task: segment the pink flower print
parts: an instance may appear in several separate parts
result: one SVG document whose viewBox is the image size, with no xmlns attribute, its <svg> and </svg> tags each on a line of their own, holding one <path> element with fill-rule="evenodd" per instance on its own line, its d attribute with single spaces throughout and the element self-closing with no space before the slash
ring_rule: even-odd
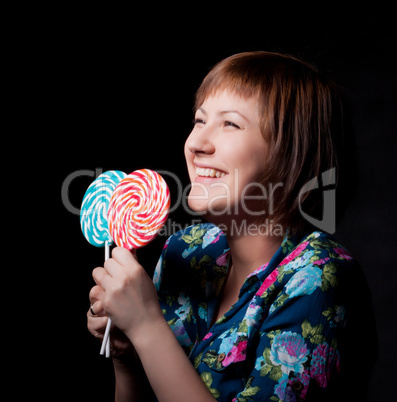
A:
<svg viewBox="0 0 397 402">
<path fill-rule="evenodd" d="M 287 264 L 300 255 L 302 251 L 306 248 L 309 243 L 309 241 L 307 241 L 302 243 L 285 258 L 279 265 L 280 266 L 282 266 Z"/>
<path fill-rule="evenodd" d="M 348 260 L 352 260 L 352 256 L 344 249 L 341 247 L 337 247 L 333 250 L 342 258 Z"/>
<path fill-rule="evenodd" d="M 171 238 L 170 236 L 166 241 L 163 247 L 163 250 L 167 249 Z"/>
<path fill-rule="evenodd" d="M 225 367 L 233 363 L 239 362 L 245 360 L 246 356 L 247 342 L 246 340 L 240 342 L 236 345 L 233 346 L 222 362 L 222 365 Z"/>
<path fill-rule="evenodd" d="M 205 340 L 206 340 L 210 338 L 213 334 L 210 332 L 202 339 Z"/>
<path fill-rule="evenodd" d="M 258 296 L 262 296 L 265 291 L 276 281 L 278 274 L 278 269 L 276 268 L 263 282 L 257 293 Z"/>
<path fill-rule="evenodd" d="M 229 251 L 225 253 L 224 254 L 217 258 L 216 263 L 219 266 L 227 266 L 229 259 L 230 252 Z"/>
<path fill-rule="evenodd" d="M 312 264 L 315 265 L 323 265 L 331 259 L 328 257 L 323 258 L 325 259 L 321 259 L 313 262 Z"/>
<path fill-rule="evenodd" d="M 301 373 L 295 373 L 288 381 L 290 388 L 294 390 L 294 393 L 298 393 L 299 394 L 300 400 L 305 400 L 306 395 L 309 387 L 310 382 L 310 378 L 309 371 L 305 370 Z"/>
<path fill-rule="evenodd" d="M 337 352 L 326 343 L 321 344 L 314 350 L 312 360 L 312 364 L 310 376 L 315 379 L 319 386 L 325 388 L 327 385 L 334 367 L 335 367 L 338 372 L 340 370 L 339 363 L 339 356 Z"/>
<path fill-rule="evenodd" d="M 308 349 L 304 339 L 301 335 L 287 331 L 280 334 L 275 337 L 271 348 L 270 359 L 273 364 L 277 366 L 281 366 L 281 371 L 285 374 L 289 375 L 290 371 L 294 371 L 295 373 L 299 373 L 303 372 L 304 368 L 303 364 L 307 361 L 309 353 L 309 349 Z"/>
<path fill-rule="evenodd" d="M 258 274 L 266 269 L 268 265 L 268 263 L 267 263 L 263 265 L 257 269 L 247 276 L 247 279 L 251 277 L 251 276 L 258 275 Z"/>
</svg>

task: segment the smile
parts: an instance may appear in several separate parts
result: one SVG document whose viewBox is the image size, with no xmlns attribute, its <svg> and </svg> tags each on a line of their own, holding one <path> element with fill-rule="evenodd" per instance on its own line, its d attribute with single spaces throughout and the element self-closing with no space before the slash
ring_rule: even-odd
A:
<svg viewBox="0 0 397 402">
<path fill-rule="evenodd" d="M 212 168 L 204 168 L 196 167 L 196 174 L 199 176 L 203 177 L 220 178 L 226 175 L 225 174 L 225 173 Z"/>
</svg>

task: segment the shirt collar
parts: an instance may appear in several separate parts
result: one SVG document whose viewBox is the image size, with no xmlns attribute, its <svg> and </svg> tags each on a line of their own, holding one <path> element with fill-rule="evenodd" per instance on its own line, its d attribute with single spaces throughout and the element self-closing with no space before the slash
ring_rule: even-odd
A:
<svg viewBox="0 0 397 402">
<path fill-rule="evenodd" d="M 264 264 L 248 275 L 240 291 L 240 295 L 258 282 L 263 282 L 274 270 L 285 257 L 292 252 L 292 251 L 296 246 L 298 242 L 296 237 L 292 236 L 289 230 L 287 230 L 286 234 L 279 248 L 274 254 L 269 262 Z M 230 258 L 230 252 L 229 254 L 229 260 Z"/>
</svg>

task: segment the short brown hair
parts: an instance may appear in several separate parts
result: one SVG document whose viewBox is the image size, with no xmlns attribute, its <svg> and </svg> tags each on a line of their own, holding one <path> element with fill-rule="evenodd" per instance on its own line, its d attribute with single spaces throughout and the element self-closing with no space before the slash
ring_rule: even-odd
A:
<svg viewBox="0 0 397 402">
<path fill-rule="evenodd" d="M 342 130 L 342 102 L 335 84 L 321 75 L 313 65 L 289 55 L 262 51 L 239 53 L 216 64 L 204 79 L 196 94 L 195 108 L 197 110 L 208 96 L 225 89 L 244 97 L 258 96 L 262 114 L 261 127 L 263 136 L 268 145 L 267 163 L 263 174 L 262 183 L 283 183 L 282 191 L 278 191 L 275 195 L 272 219 L 286 228 L 296 232 L 306 227 L 307 223 L 299 212 L 299 207 L 312 216 L 321 213 L 322 205 L 322 195 L 315 191 L 308 192 L 299 200 L 300 190 L 308 181 L 333 168 L 338 166 L 336 147 L 336 137 Z"/>
</svg>

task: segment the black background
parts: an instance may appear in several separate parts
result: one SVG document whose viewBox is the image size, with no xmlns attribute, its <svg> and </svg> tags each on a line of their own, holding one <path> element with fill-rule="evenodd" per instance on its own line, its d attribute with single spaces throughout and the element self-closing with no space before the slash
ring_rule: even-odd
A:
<svg viewBox="0 0 397 402">
<path fill-rule="evenodd" d="M 51 219 L 46 218 L 46 247 L 55 257 L 44 264 L 42 282 L 50 275 L 51 285 L 45 285 L 45 314 L 48 329 L 41 331 L 41 353 L 32 357 L 33 364 L 43 362 L 47 368 L 40 371 L 36 385 L 43 397 L 50 393 L 48 384 L 54 384 L 55 396 L 75 396 L 88 401 L 111 401 L 113 396 L 112 363 L 99 355 L 99 345 L 86 330 L 86 312 L 89 306 L 88 293 L 93 284 L 91 270 L 103 262 L 103 250 L 91 246 L 81 234 L 78 215 L 68 212 L 67 204 L 79 208 L 84 192 L 94 177 L 80 176 L 66 185 L 69 176 L 81 170 L 102 171 L 117 169 L 129 173 L 142 167 L 175 172 L 184 184 L 188 183 L 183 154 L 184 141 L 191 129 L 193 98 L 195 90 L 211 66 L 226 56 L 246 50 L 266 50 L 287 52 L 313 62 L 344 88 L 350 102 L 356 140 L 357 178 L 354 197 L 344 217 L 337 228 L 336 236 L 350 251 L 362 266 L 371 290 L 378 331 L 380 353 L 371 379 L 368 401 L 391 400 L 394 394 L 396 351 L 396 264 L 393 255 L 396 249 L 394 227 L 396 223 L 395 203 L 396 187 L 396 69 L 394 24 L 391 10 L 368 4 L 346 10 L 336 6 L 304 9 L 300 6 L 272 8 L 248 2 L 234 9 L 228 4 L 227 11 L 214 13 L 210 5 L 193 5 L 190 11 L 175 8 L 125 11 L 91 10 L 58 10 L 46 24 L 36 24 L 37 39 L 26 38 L 32 51 L 30 76 L 25 77 L 29 91 L 27 102 L 35 104 L 39 92 L 45 101 L 36 105 L 35 125 L 51 136 L 40 145 L 51 147 L 44 154 L 53 176 L 49 196 L 57 210 Z M 156 262 L 166 237 L 160 237 L 138 253 L 141 262 L 150 272 Z M 170 220 L 181 225 L 190 224 L 193 219 L 180 208 L 170 216 Z M 357 337 L 366 337 L 366 321 Z M 352 284 L 350 289 L 360 298 L 360 290 Z M 171 193 L 176 195 L 176 186 L 170 181 Z"/>
</svg>

